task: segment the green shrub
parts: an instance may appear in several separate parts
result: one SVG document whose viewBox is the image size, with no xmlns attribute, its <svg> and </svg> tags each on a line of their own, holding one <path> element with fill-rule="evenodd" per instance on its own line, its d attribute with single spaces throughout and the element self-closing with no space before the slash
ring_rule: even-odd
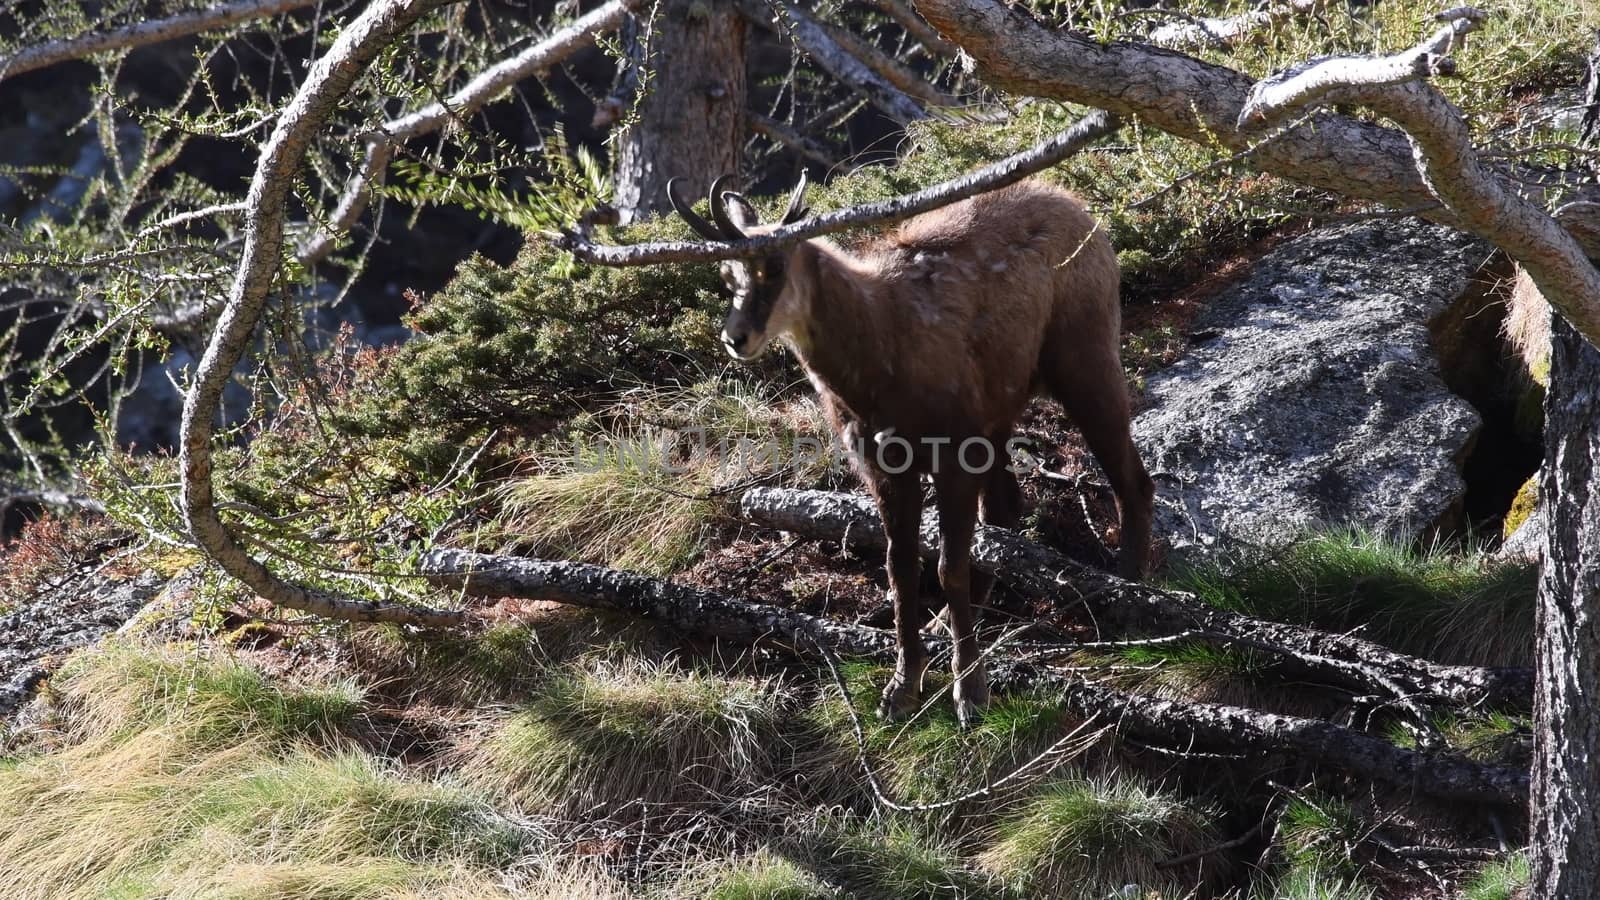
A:
<svg viewBox="0 0 1600 900">
<path fill-rule="evenodd" d="M 362 434 L 402 437 L 405 457 L 428 472 L 449 466 L 464 443 L 473 443 L 492 430 L 536 437 L 601 395 L 610 395 L 629 384 L 698 379 L 725 364 L 716 337 L 723 304 L 715 265 L 616 267 L 572 265 L 566 255 L 534 236 L 510 266 L 503 267 L 478 255 L 466 260 L 445 290 L 417 303 L 407 322 L 419 335 L 402 346 L 386 364 L 382 390 L 350 408 L 334 411 L 339 428 Z M 669 218 L 628 229 L 617 240 L 683 239 L 689 232 Z"/>
</svg>

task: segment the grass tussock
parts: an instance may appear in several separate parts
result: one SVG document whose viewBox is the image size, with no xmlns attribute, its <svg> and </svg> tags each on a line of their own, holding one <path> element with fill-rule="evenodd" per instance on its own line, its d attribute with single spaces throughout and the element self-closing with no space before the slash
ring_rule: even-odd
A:
<svg viewBox="0 0 1600 900">
<path fill-rule="evenodd" d="M 362 707 L 363 691 L 350 680 L 289 685 L 276 681 L 260 670 L 224 655 L 201 655 L 114 641 L 73 657 L 52 682 L 52 692 L 67 710 L 70 736 L 79 741 L 126 737 L 155 727 L 181 735 L 187 743 L 214 747 L 244 738 L 284 746 L 302 742 L 337 744 L 343 731 L 352 727 Z"/>
<path fill-rule="evenodd" d="M 1462 900 L 1518 900 L 1529 896 L 1531 874 L 1528 856 L 1519 853 L 1506 859 L 1486 865 L 1464 888 Z"/>
<path fill-rule="evenodd" d="M 0 879 L 16 887 L 18 900 L 119 897 L 359 898 L 430 894 L 433 889 L 467 880 L 482 883 L 516 855 L 522 838 L 473 795 L 447 785 L 406 777 L 388 764 L 357 752 L 322 754 L 303 749 L 280 751 L 251 738 L 227 747 L 197 749 L 175 731 L 156 726 L 120 740 L 99 739 L 53 754 L 27 759 L 0 778 Z"/>
<path fill-rule="evenodd" d="M 598 662 L 583 670 L 556 675 L 529 704 L 507 716 L 474 746 L 465 750 L 464 773 L 472 782 L 526 809 L 584 811 L 600 806 L 616 809 L 638 800 L 656 804 L 704 801 L 727 796 L 740 786 L 752 786 L 771 771 L 775 757 L 784 750 L 779 727 L 786 705 L 776 684 L 720 677 L 667 663 L 655 664 L 631 660 L 618 663 Z"/>
<path fill-rule="evenodd" d="M 665 892 L 663 900 L 832 900 L 839 895 L 795 862 L 765 849 L 748 856 L 720 862 L 685 877 Z"/>
<path fill-rule="evenodd" d="M 822 820 L 812 839 L 815 865 L 858 898 L 925 898 L 931 900 L 999 900 L 1008 896 L 999 880 L 964 863 L 957 848 L 921 823 L 901 818 L 864 818 L 841 816 Z"/>
<path fill-rule="evenodd" d="M 1161 867 L 1157 864 L 1214 844 L 1217 838 L 1204 812 L 1133 778 L 1120 777 L 1097 780 L 1065 780 L 1045 787 L 1017 813 L 1000 824 L 995 842 L 978 857 L 983 868 L 1017 885 L 1024 895 L 1098 900 L 1131 885 L 1166 896 L 1185 896 L 1184 876 L 1195 872 Z"/>
<path fill-rule="evenodd" d="M 1312 534 L 1238 568 L 1200 567 L 1174 576 L 1168 586 L 1192 592 L 1216 606 L 1272 620 L 1305 623 L 1335 632 L 1353 631 L 1394 649 L 1447 663 L 1525 666 L 1532 663 L 1537 572 L 1532 564 L 1496 562 L 1483 553 L 1434 547 L 1418 549 L 1403 543 L 1352 530 Z"/>
<path fill-rule="evenodd" d="M 1334 798 L 1323 796 L 1305 796 L 1292 799 L 1284 812 L 1278 828 L 1278 839 L 1284 855 L 1295 868 L 1355 878 L 1360 872 L 1360 866 L 1353 860 L 1352 851 L 1362 843 L 1367 828 L 1349 805 Z"/>
<path fill-rule="evenodd" d="M 549 441 L 527 461 L 533 472 L 508 482 L 500 491 L 501 513 L 484 537 L 494 543 L 538 555 L 569 557 L 662 576 L 690 564 L 703 550 L 727 488 L 759 478 L 806 486 L 824 483 L 835 462 L 826 451 L 831 446 L 819 407 L 810 399 L 775 403 L 767 389 L 728 379 L 714 379 L 686 388 L 643 388 L 628 392 L 604 413 L 576 418 L 563 438 Z"/>
</svg>

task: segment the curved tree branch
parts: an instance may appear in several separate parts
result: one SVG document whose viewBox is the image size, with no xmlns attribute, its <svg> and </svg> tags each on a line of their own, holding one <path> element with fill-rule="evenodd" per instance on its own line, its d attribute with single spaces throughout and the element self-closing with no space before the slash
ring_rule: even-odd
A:
<svg viewBox="0 0 1600 900">
<path fill-rule="evenodd" d="M 1523 197 L 1482 165 L 1472 147 L 1470 130 L 1462 114 L 1441 93 L 1420 79 L 1455 70 L 1449 53 L 1486 18 L 1485 12 L 1464 6 L 1439 15 L 1446 23 L 1425 41 L 1403 53 L 1377 58 L 1338 58 L 1318 61 L 1257 83 L 1239 114 L 1240 126 L 1269 125 L 1317 104 L 1335 102 L 1364 105 L 1399 124 L 1410 142 L 1415 163 L 1425 184 L 1461 227 L 1498 245 L 1527 270 L 1546 299 L 1593 344 L 1600 346 L 1600 273 L 1581 244 L 1546 210 Z"/>
<path fill-rule="evenodd" d="M 461 612 L 370 602 L 294 585 L 276 576 L 239 544 L 221 518 L 215 504 L 212 448 L 213 426 L 224 387 L 252 337 L 282 263 L 286 198 L 314 135 L 374 58 L 429 10 L 448 0 L 377 0 L 350 23 L 308 73 L 297 94 L 284 109 L 262 151 L 247 195 L 245 246 L 229 296 L 184 402 L 180 448 L 181 503 L 192 539 L 226 571 L 272 603 L 327 617 L 362 622 L 395 622 L 437 627 L 459 624 L 466 616 Z"/>
<path fill-rule="evenodd" d="M 541 74 L 593 43 L 601 35 L 617 28 L 643 0 L 612 0 L 531 46 L 481 72 L 443 102 L 437 102 L 388 121 L 366 136 L 366 150 L 362 163 L 349 180 L 328 222 L 303 242 L 296 253 L 300 264 L 309 265 L 322 260 L 332 251 L 341 233 L 353 227 L 382 185 L 395 147 L 407 140 L 437 131 L 454 119 L 472 114 L 492 101 L 517 82 Z"/>
<path fill-rule="evenodd" d="M 70 60 L 80 59 L 95 53 L 145 46 L 311 6 L 319 0 L 242 0 L 238 2 L 183 13 L 166 18 L 140 22 L 119 28 L 89 33 L 20 50 L 9 57 L 0 58 L 0 80 Z"/>
<path fill-rule="evenodd" d="M 550 239 L 582 261 L 613 266 L 635 266 L 671 262 L 699 262 L 754 257 L 808 238 L 859 227 L 897 221 L 1014 183 L 1054 165 L 1121 127 L 1119 119 L 1100 110 L 1085 116 L 1067 130 L 1031 148 L 966 175 L 903 196 L 815 216 L 758 237 L 732 242 L 658 242 L 621 246 L 595 244 L 583 233 L 550 234 Z"/>
<path fill-rule="evenodd" d="M 1330 191 L 1403 209 L 1429 209 L 1428 217 L 1447 225 L 1467 227 L 1454 211 L 1432 209 L 1438 202 L 1414 164 L 1408 139 L 1399 131 L 1328 113 L 1317 114 L 1266 145 L 1253 147 L 1257 136 L 1237 128 L 1239 115 L 1254 84 L 1248 75 L 1168 50 L 1127 42 L 1100 43 L 1070 31 L 1048 29 L 1020 11 L 993 0 L 914 0 L 918 12 L 967 54 L 977 75 L 990 85 L 1014 92 L 1103 108 L 1203 145 L 1218 143 L 1232 151 L 1251 151 L 1249 158 L 1257 169 Z M 1600 258 L 1600 245 L 1587 248 L 1588 253 Z"/>
</svg>

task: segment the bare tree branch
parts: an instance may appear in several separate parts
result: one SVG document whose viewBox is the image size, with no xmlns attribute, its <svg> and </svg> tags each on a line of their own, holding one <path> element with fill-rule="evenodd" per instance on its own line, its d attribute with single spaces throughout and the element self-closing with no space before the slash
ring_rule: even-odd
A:
<svg viewBox="0 0 1600 900">
<path fill-rule="evenodd" d="M 768 0 L 771 10 L 760 0 L 739 0 L 741 13 L 756 23 L 771 26 L 774 11 L 781 16 L 792 40 L 822 68 L 840 82 L 865 98 L 887 115 L 902 125 L 928 118 L 928 113 L 920 104 L 866 66 L 837 43 L 824 27 L 808 13 L 786 0 Z"/>
<path fill-rule="evenodd" d="M 820 27 L 846 52 L 868 67 L 897 89 L 928 107 L 950 107 L 962 105 L 962 101 L 936 88 L 914 70 L 890 56 L 866 39 L 848 29 L 830 22 L 819 22 Z"/>
<path fill-rule="evenodd" d="M 1017 93 L 1103 108 L 1203 145 L 1218 144 L 1237 152 L 1251 149 L 1255 136 L 1237 128 L 1238 118 L 1253 83 L 1247 75 L 1174 52 L 1137 43 L 1099 42 L 1067 30 L 1050 30 L 1020 11 L 993 0 L 914 0 L 918 12 L 967 54 L 977 75 L 990 85 Z M 1257 169 L 1330 191 L 1403 209 L 1429 209 L 1438 202 L 1413 163 L 1410 145 L 1403 133 L 1340 115 L 1319 114 L 1268 144 L 1254 149 L 1249 158 Z M 1429 217 L 1444 224 L 1464 226 L 1454 211 L 1430 209 Z M 1600 245 L 1588 249 L 1600 258 Z"/>
<path fill-rule="evenodd" d="M 617 266 L 633 266 L 672 262 L 699 262 L 757 256 L 805 239 L 858 227 L 897 221 L 1014 183 L 1050 167 L 1120 127 L 1119 119 L 1100 110 L 1085 116 L 1068 129 L 1034 147 L 963 176 L 901 197 L 828 213 L 775 229 L 769 234 L 734 242 L 659 242 L 622 246 L 594 244 L 584 233 L 570 233 L 548 236 L 559 246 L 585 262 Z"/>
<path fill-rule="evenodd" d="M 155 44 L 313 5 L 319 0 L 242 0 L 238 2 L 183 13 L 162 19 L 141 22 L 101 32 L 95 32 L 23 49 L 0 61 L 0 80 L 96 53 Z"/>
<path fill-rule="evenodd" d="M 751 112 L 749 116 L 750 125 L 756 132 L 833 171 L 850 172 L 854 167 L 837 159 L 818 141 L 791 128 L 787 125 L 764 115 Z"/>
<path fill-rule="evenodd" d="M 934 29 L 903 0 L 868 0 L 869 3 L 894 20 L 911 35 L 928 54 L 954 58 L 958 49 L 942 39 Z"/>
<path fill-rule="evenodd" d="M 213 425 L 225 385 L 250 342 L 281 264 L 287 196 L 313 137 L 375 57 L 428 11 L 449 0 L 377 0 L 354 19 L 310 69 L 292 101 L 285 107 L 261 153 L 247 196 L 245 246 L 227 303 L 199 365 L 184 404 L 180 445 L 181 503 L 191 537 L 224 570 L 272 603 L 326 617 L 351 621 L 403 623 L 431 627 L 455 626 L 465 620 L 464 612 L 367 601 L 291 584 L 278 577 L 246 550 L 233 535 L 216 510 L 212 451 Z"/>
<path fill-rule="evenodd" d="M 1240 126 L 1271 125 L 1309 107 L 1328 102 L 1354 103 L 1369 107 L 1399 124 L 1411 143 L 1415 163 L 1431 193 L 1441 201 L 1460 226 L 1498 245 L 1527 270 L 1546 299 L 1593 344 L 1600 346 L 1600 270 L 1591 263 L 1586 249 L 1543 208 L 1529 201 L 1482 165 L 1472 147 L 1470 130 L 1463 116 L 1440 92 L 1421 80 L 1431 74 L 1454 72 L 1454 64 L 1448 54 L 1487 17 L 1485 12 L 1464 6 L 1439 15 L 1446 23 L 1427 39 L 1403 53 L 1377 58 L 1336 58 L 1309 63 L 1258 83 L 1239 114 Z"/>
<path fill-rule="evenodd" d="M 612 0 L 535 44 L 481 72 L 443 102 L 434 103 L 384 123 L 366 137 L 367 145 L 363 161 L 351 178 L 328 222 L 302 243 L 296 255 L 304 266 L 322 260 L 334 247 L 340 235 L 354 225 L 382 185 L 395 147 L 407 140 L 439 130 L 450 121 L 474 113 L 520 80 L 543 74 L 578 51 L 593 44 L 600 35 L 617 28 L 643 0 Z"/>
</svg>

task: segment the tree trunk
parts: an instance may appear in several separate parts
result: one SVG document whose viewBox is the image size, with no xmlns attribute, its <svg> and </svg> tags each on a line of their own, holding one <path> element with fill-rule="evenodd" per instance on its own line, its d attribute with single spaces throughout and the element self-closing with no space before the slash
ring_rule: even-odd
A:
<svg viewBox="0 0 1600 900">
<path fill-rule="evenodd" d="M 1600 711 L 1600 541 L 1600 486 L 1593 483 L 1600 467 L 1600 352 L 1557 315 L 1553 324 L 1550 386 L 1546 401 L 1546 452 L 1540 493 L 1547 511 L 1547 543 L 1538 603 L 1536 734 L 1531 803 L 1533 896 L 1550 900 L 1600 896 Z"/>
<path fill-rule="evenodd" d="M 625 67 L 623 92 L 634 94 L 632 120 L 620 138 L 614 171 L 616 187 L 615 205 L 626 222 L 669 209 L 665 186 L 672 177 L 686 177 L 693 196 L 702 196 L 717 175 L 737 172 L 745 133 L 746 69 L 746 24 L 732 0 L 663 0 L 653 21 L 636 21 L 625 30 L 632 64 Z"/>
</svg>

